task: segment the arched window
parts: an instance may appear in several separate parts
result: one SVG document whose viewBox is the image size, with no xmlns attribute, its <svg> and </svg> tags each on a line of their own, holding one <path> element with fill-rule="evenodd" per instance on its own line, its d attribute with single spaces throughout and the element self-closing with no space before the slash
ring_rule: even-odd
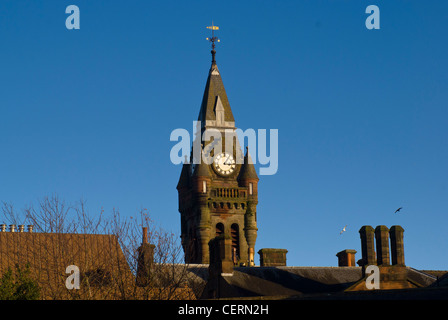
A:
<svg viewBox="0 0 448 320">
<path fill-rule="evenodd" d="M 238 261 L 240 256 L 240 251 L 239 246 L 240 248 L 239 241 L 239 226 L 236 224 L 232 224 L 231 227 L 230 234 L 231 232 L 232 246 L 232 259 L 235 265 Z"/>
<path fill-rule="evenodd" d="M 194 229 L 190 229 L 189 236 L 190 234 L 190 240 L 188 244 L 188 255 L 189 259 L 188 259 L 190 263 L 197 263 L 199 258 L 199 244 L 197 240 L 196 233 Z"/>
<path fill-rule="evenodd" d="M 224 232 L 224 225 L 222 223 L 218 223 L 217 225 L 216 223 L 216 236 L 219 236 L 223 234 Z"/>
</svg>

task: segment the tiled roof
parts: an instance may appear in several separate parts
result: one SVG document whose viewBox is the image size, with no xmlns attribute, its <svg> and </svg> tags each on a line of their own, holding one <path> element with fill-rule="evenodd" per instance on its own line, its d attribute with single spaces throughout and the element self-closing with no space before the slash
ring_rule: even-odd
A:
<svg viewBox="0 0 448 320">
<path fill-rule="evenodd" d="M 41 298 L 48 299 L 70 299 L 77 295 L 86 298 L 95 298 L 110 299 L 119 298 L 126 294 L 126 290 L 134 284 L 135 280 L 116 237 L 112 235 L 87 234 L 38 233 L 34 232 L 0 232 L 0 271 L 2 275 L 9 268 L 13 269 L 16 264 L 23 267 L 28 264 L 30 267 L 31 275 L 38 283 L 41 290 Z M 71 265 L 78 266 L 81 277 L 81 290 L 68 290 L 65 283 L 70 274 L 66 274 L 66 268 Z"/>
</svg>

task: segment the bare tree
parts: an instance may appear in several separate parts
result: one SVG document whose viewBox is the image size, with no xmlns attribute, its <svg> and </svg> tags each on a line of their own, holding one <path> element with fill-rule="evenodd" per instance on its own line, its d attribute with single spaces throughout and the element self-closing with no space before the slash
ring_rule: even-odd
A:
<svg viewBox="0 0 448 320">
<path fill-rule="evenodd" d="M 90 215 L 87 209 L 85 199 L 73 204 L 67 204 L 56 195 L 41 199 L 36 206 L 30 205 L 22 210 L 16 210 L 12 204 L 2 202 L 1 213 L 7 223 L 17 225 L 34 225 L 33 232 L 0 233 L 6 239 L 0 241 L 0 271 L 13 263 L 29 263 L 35 279 L 39 282 L 43 299 L 194 299 L 200 293 L 204 283 L 195 273 L 194 267 L 183 264 L 183 252 L 178 235 L 156 227 L 155 222 L 151 219 L 147 209 L 141 209 L 135 216 L 125 217 L 115 208 L 108 216 L 102 208 L 99 214 Z M 148 285 L 141 287 L 136 285 L 139 248 L 142 243 L 142 231 L 145 227 L 148 241 L 155 246 Z M 70 275 L 66 273 L 66 268 L 71 265 L 78 266 L 80 271 L 80 289 L 67 289 L 66 282 Z"/>
</svg>

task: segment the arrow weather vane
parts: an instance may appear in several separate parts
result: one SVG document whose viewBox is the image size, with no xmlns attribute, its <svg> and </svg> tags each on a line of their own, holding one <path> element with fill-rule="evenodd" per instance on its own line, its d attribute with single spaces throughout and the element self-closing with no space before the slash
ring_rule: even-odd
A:
<svg viewBox="0 0 448 320">
<path fill-rule="evenodd" d="M 212 52 L 211 50 L 212 56 L 212 63 L 214 64 L 216 63 L 215 58 L 216 51 L 215 50 L 215 42 L 220 42 L 220 40 L 219 38 L 214 36 L 214 32 L 215 30 L 219 30 L 219 27 L 214 25 L 212 20 L 212 26 L 207 26 L 207 30 L 208 29 L 212 30 L 212 37 L 210 38 L 207 37 L 206 40 L 210 41 L 212 44 Z"/>
</svg>

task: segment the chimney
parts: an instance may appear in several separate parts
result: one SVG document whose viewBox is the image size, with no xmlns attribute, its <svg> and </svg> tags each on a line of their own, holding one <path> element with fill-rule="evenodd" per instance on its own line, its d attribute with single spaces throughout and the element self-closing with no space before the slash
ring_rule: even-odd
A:
<svg viewBox="0 0 448 320">
<path fill-rule="evenodd" d="M 16 225 L 12 224 L 8 227 L 10 227 L 10 232 L 15 232 L 15 226 Z"/>
<path fill-rule="evenodd" d="M 376 263 L 375 255 L 374 238 L 374 229 L 370 226 L 364 226 L 359 230 L 361 241 L 362 259 L 362 266 L 375 265 Z"/>
<path fill-rule="evenodd" d="M 401 226 L 397 225 L 395 225 L 390 228 L 389 235 L 390 235 L 391 251 L 392 265 L 398 265 L 405 266 L 404 253 L 404 245 L 403 236 L 404 230 Z"/>
<path fill-rule="evenodd" d="M 286 266 L 286 255 L 288 251 L 285 249 L 278 249 L 264 248 L 257 251 L 260 256 L 260 266 Z"/>
<path fill-rule="evenodd" d="M 24 225 L 19 225 L 18 228 L 19 228 L 19 232 L 24 232 Z"/>
<path fill-rule="evenodd" d="M 224 276 L 233 274 L 232 246 L 232 240 L 229 236 L 221 235 L 209 241 L 210 258 L 209 273 L 209 278 L 214 278 L 218 276 Z"/>
<path fill-rule="evenodd" d="M 377 250 L 377 264 L 379 265 L 383 265 L 385 266 L 390 265 L 389 248 L 389 230 L 386 226 L 382 225 L 375 227 L 376 248 Z"/>
<path fill-rule="evenodd" d="M 147 228 L 143 226 L 142 231 L 143 235 L 142 236 L 142 242 L 141 246 L 137 250 L 138 254 L 137 263 L 137 268 L 136 285 L 140 287 L 144 287 L 148 286 L 150 282 L 151 270 L 154 260 L 154 251 L 155 245 L 148 243 L 147 234 Z"/>
<path fill-rule="evenodd" d="M 33 225 L 28 225 L 27 228 L 28 232 L 32 233 L 33 231 Z"/>
<path fill-rule="evenodd" d="M 6 224 L 1 224 L 0 227 L 1 232 L 6 232 Z"/>
<path fill-rule="evenodd" d="M 142 230 L 142 244 L 146 244 L 148 243 L 147 238 L 147 227 L 143 227 Z"/>
<path fill-rule="evenodd" d="M 234 293 L 232 289 L 230 289 L 226 279 L 233 277 L 233 271 L 234 265 L 232 259 L 232 240 L 230 236 L 222 234 L 208 241 L 210 262 L 208 270 L 208 282 L 203 290 L 201 298 L 212 299 L 230 297 Z"/>
<path fill-rule="evenodd" d="M 336 255 L 338 258 L 338 266 L 341 267 L 352 267 L 356 266 L 355 259 L 355 255 L 357 251 L 355 250 L 350 249 L 346 249 L 337 253 Z"/>
</svg>

